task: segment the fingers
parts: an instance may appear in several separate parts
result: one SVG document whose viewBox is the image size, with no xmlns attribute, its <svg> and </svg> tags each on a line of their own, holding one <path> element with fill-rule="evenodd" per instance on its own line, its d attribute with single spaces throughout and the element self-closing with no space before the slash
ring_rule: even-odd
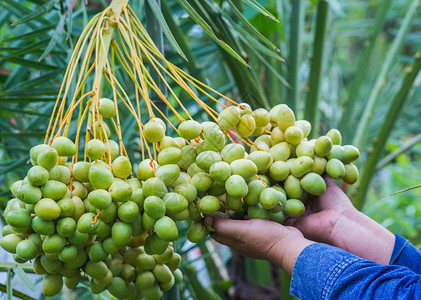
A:
<svg viewBox="0 0 421 300">
<path fill-rule="evenodd" d="M 345 195 L 345 194 L 342 190 L 336 183 L 332 178 L 325 174 L 323 177 L 324 177 L 326 184 L 326 189 L 325 193 L 320 196 L 319 198 L 324 198 L 322 197 L 328 196 L 332 194 L 337 195 Z"/>
<path fill-rule="evenodd" d="M 221 216 L 214 214 L 206 216 L 205 221 L 208 225 L 212 227 L 219 236 L 235 238 L 236 240 L 240 240 L 244 233 L 248 232 L 248 220 L 237 220 L 227 219 Z"/>
<path fill-rule="evenodd" d="M 331 209 L 339 206 L 337 205 L 345 203 L 350 202 L 348 198 L 344 193 L 337 185 L 334 180 L 327 175 L 323 175 L 326 183 L 326 191 L 320 196 L 315 199 L 312 204 L 312 208 L 314 212 L 322 211 L 327 209 Z"/>
<path fill-rule="evenodd" d="M 265 220 L 256 219 L 246 220 L 237 220 L 227 219 L 218 215 L 209 215 L 205 218 L 205 222 L 214 229 L 216 234 L 223 237 L 232 239 L 240 243 L 245 243 L 252 238 L 260 239 L 264 236 L 271 236 L 272 239 L 274 235 L 275 236 L 283 235 L 288 232 L 283 226 L 277 223 L 271 221 Z"/>
<path fill-rule="evenodd" d="M 216 241 L 221 244 L 223 244 L 231 248 L 232 248 L 236 249 L 241 248 L 242 243 L 241 243 L 236 240 L 231 238 L 232 237 L 228 237 L 215 233 L 211 233 L 211 237 Z"/>
<path fill-rule="evenodd" d="M 211 233 L 210 236 L 216 241 L 221 244 L 223 244 L 232 248 L 234 243 L 233 240 L 227 237 L 225 237 L 216 233 Z"/>
<path fill-rule="evenodd" d="M 326 183 L 327 188 L 334 187 L 334 186 L 338 187 L 337 186 L 334 180 L 326 174 L 324 174 L 323 177 Z"/>
<path fill-rule="evenodd" d="M 236 252 L 241 255 L 249 257 L 252 257 L 259 258 L 254 256 L 257 254 L 252 251 L 250 251 L 250 248 L 246 245 L 231 238 L 222 236 L 216 233 L 211 233 L 211 237 L 217 242 L 221 244 L 223 244 L 229 247 Z"/>
<path fill-rule="evenodd" d="M 283 226 L 294 226 L 294 224 L 297 219 L 295 218 L 289 218 L 281 224 L 285 225 Z"/>
</svg>

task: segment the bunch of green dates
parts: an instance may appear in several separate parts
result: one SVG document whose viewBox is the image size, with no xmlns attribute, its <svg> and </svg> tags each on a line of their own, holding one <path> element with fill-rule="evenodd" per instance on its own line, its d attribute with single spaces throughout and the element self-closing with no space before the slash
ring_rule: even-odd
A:
<svg viewBox="0 0 421 300">
<path fill-rule="evenodd" d="M 143 190 L 142 182 L 132 176 L 132 165 L 127 157 L 120 156 L 119 144 L 109 139 L 107 143 L 94 138 L 85 145 L 85 153 L 92 162 L 81 161 L 74 163 L 67 163 L 67 158 L 76 155 L 76 148 L 74 143 L 66 137 L 58 137 L 53 141 L 51 146 L 44 144 L 33 147 L 30 152 L 32 166 L 24 179 L 13 183 L 11 190 L 15 198 L 9 200 L 4 215 L 8 223 L 4 228 L 0 245 L 7 251 L 13 254 L 15 260 L 20 263 L 32 261 L 36 273 L 44 276 L 43 293 L 47 296 L 52 296 L 60 292 L 64 284 L 69 288 L 75 288 L 82 279 L 96 295 L 106 290 L 119 299 L 160 299 L 163 292 L 167 291 L 182 280 L 182 273 L 178 268 L 181 262 L 181 256 L 173 251 L 172 242 L 178 238 L 178 231 L 174 221 L 166 215 L 166 207 L 162 213 L 154 205 L 154 192 L 157 187 L 147 181 Z M 164 199 L 170 202 L 173 198 L 169 192 Z M 144 209 L 152 211 L 151 215 L 156 219 L 147 216 Z M 166 186 L 160 187 L 166 191 Z"/>
<path fill-rule="evenodd" d="M 153 184 L 155 198 L 145 200 L 145 215 L 156 220 L 164 213 L 165 203 L 167 216 L 176 221 L 192 220 L 187 236 L 191 242 L 199 242 L 207 237 L 212 228 L 208 228 L 203 221 L 207 214 L 218 213 L 231 218 L 253 218 L 266 219 L 281 223 L 288 217 L 298 217 L 304 213 L 305 203 L 313 197 L 321 196 L 327 188 L 323 177 L 325 173 L 334 179 L 341 179 L 350 185 L 358 181 L 358 170 L 352 162 L 359 158 L 359 150 L 351 145 L 341 145 L 342 137 L 338 130 L 332 129 L 323 136 L 313 139 L 307 138 L 311 130 L 311 124 L 305 120 L 296 120 L 293 111 L 285 104 L 276 105 L 270 111 L 260 108 L 252 111 L 249 105 L 244 103 L 237 106 L 230 106 L 221 111 L 216 122 L 207 121 L 202 123 L 192 120 L 183 121 L 178 127 L 177 132 L 180 136 L 175 138 L 165 135 L 165 126 L 161 120 L 156 118 L 148 122 L 144 128 L 145 138 L 152 143 L 158 143 L 160 151 L 155 161 L 147 160 L 140 162 L 137 171 L 137 178 L 149 187 Z M 161 206 L 161 215 L 152 215 L 149 201 L 154 203 L 156 210 Z M 168 186 L 173 192 L 167 193 L 163 186 Z M 177 202 L 177 210 L 169 209 L 173 204 Z M 151 165 L 157 166 L 157 171 L 155 175 Z M 168 201 L 169 194 L 174 200 Z M 240 138 L 236 142 L 234 135 Z"/>
<path fill-rule="evenodd" d="M 304 213 L 306 202 L 324 193 L 326 189 L 323 173 L 352 185 L 358 180 L 358 170 L 352 162 L 360 157 L 358 149 L 350 145 L 341 146 L 341 134 L 336 128 L 315 139 L 308 139 L 312 124 L 304 120 L 296 120 L 293 111 L 283 103 L 269 110 L 260 108 L 252 111 L 248 104 L 226 107 L 213 122 L 184 121 L 177 128 L 178 137 L 166 136 L 166 125 L 160 118 L 152 118 L 142 128 L 142 133 L 147 141 L 158 149 L 157 155 L 140 161 L 133 170 L 131 161 L 123 154 L 121 145 L 111 139 L 105 123 L 95 124 L 94 130 L 103 130 L 102 139 L 94 138 L 85 143 L 84 154 L 90 161 L 79 161 L 75 143 L 66 137 L 56 137 L 50 145 L 43 144 L 33 147 L 30 152 L 32 166 L 24 179 L 14 183 L 10 188 L 15 198 L 9 200 L 4 215 L 7 222 L 0 245 L 13 255 L 17 262 L 33 261 L 36 273 L 44 275 L 43 293 L 48 297 L 58 293 L 64 284 L 73 289 L 82 280 L 89 284 L 93 293 L 100 293 L 106 290 L 119 299 L 160 299 L 163 293 L 182 280 L 182 274 L 179 268 L 182 258 L 173 250 L 173 242 L 179 238 L 178 221 L 188 226 L 187 239 L 194 244 L 203 241 L 213 229 L 204 224 L 205 215 L 216 213 L 235 219 L 258 218 L 283 223 L 287 217 L 298 217 Z M 105 117 L 113 117 L 113 105 L 106 99 L 101 99 L 99 112 Z"/>
</svg>

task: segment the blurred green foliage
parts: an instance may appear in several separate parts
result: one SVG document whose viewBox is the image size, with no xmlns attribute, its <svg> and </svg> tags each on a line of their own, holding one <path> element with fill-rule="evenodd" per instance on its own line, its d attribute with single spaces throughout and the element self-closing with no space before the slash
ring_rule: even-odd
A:
<svg viewBox="0 0 421 300">
<path fill-rule="evenodd" d="M 248 102 L 254 107 L 270 107 L 284 102 L 294 107 L 298 117 L 302 119 L 309 96 L 317 87 L 319 94 L 314 99 L 312 112 L 319 122 L 313 125 L 322 133 L 333 127 L 342 126 L 345 143 L 351 143 L 367 107 L 367 101 L 410 7 L 415 7 L 414 19 L 410 22 L 401 48 L 393 59 L 376 96 L 379 100 L 374 107 L 362 145 L 359 167 L 362 171 L 380 128 L 389 121 L 385 117 L 405 76 L 405 69 L 413 60 L 414 54 L 421 46 L 421 22 L 419 0 L 391 1 L 374 0 L 344 1 L 330 0 L 323 4 L 328 6 L 326 20 L 317 20 L 319 1 L 287 0 L 266 0 L 258 2 L 280 21 L 278 23 L 266 17 L 244 1 L 237 0 L 227 1 L 188 1 L 201 18 L 208 23 L 215 35 L 226 43 L 249 64 L 250 69 L 217 44 L 180 5 L 185 1 L 167 0 L 163 8 L 163 14 L 171 31 L 189 62 L 174 52 L 174 46 L 166 42 L 165 48 L 168 59 L 187 70 L 198 79 L 242 102 Z M 107 5 L 105 0 L 76 1 L 4 0 L 0 2 L 0 200 L 3 209 L 10 196 L 8 189 L 11 183 L 24 175 L 28 168 L 28 152 L 31 146 L 41 142 L 66 66 L 78 37 L 88 20 Z M 368 191 L 363 211 L 392 231 L 408 238 L 421 247 L 421 187 L 392 196 L 393 192 L 421 183 L 421 144 L 418 142 L 378 171 L 369 170 L 374 178 Z M 237 259 L 228 252 L 217 252 L 211 241 L 190 248 L 205 253 L 206 263 L 198 268 L 198 275 L 189 266 L 199 260 L 187 260 L 186 279 L 181 286 L 182 298 L 208 292 L 197 278 L 207 273 L 207 285 L 220 294 L 234 286 L 241 287 L 248 281 L 279 289 L 280 278 L 267 263 Z M 402 113 L 385 141 L 386 145 L 379 158 L 399 149 L 412 137 L 420 133 L 421 101 L 421 83 L 418 75 Z M 82 283 L 74 292 L 61 294 L 53 299 L 96 299 Z M 180 93 L 184 104 L 196 119 L 205 120 L 207 116 L 192 99 Z M 125 141 L 130 141 L 137 136 L 136 123 L 128 118 L 123 127 Z M 315 39 L 315 29 L 321 21 L 326 21 L 325 40 L 316 54 L 313 49 L 322 42 Z M 312 87 L 309 78 L 315 57 L 322 68 L 316 73 L 317 85 Z M 131 5 L 143 21 L 144 1 L 131 1 Z M 126 143 L 132 159 L 140 160 L 139 148 L 133 143 Z M 373 40 L 373 29 L 382 7 L 386 13 L 381 21 L 378 33 Z M 362 76 L 358 89 L 352 90 L 360 67 Z M 245 277 L 238 278 L 238 271 L 242 267 L 247 270 Z M 272 49 L 266 39 L 281 49 L 279 53 Z M 359 67 L 359 62 L 366 54 L 368 62 Z M 237 8 L 247 22 L 241 19 L 233 6 Z M 127 86 L 128 93 L 133 96 L 134 88 Z M 180 246 L 183 256 L 187 258 L 186 249 Z M 226 266 L 228 262 L 231 270 L 229 279 Z M 272 276 L 255 276 L 261 274 L 268 274 L 269 269 Z M 297 96 L 291 98 L 291 91 L 295 91 Z M 170 97 L 170 102 L 176 106 L 175 100 Z M 372 51 L 367 50 L 372 40 Z M 298 76 L 296 82 L 291 74 Z M 296 1 L 302 6 L 291 4 Z"/>
</svg>

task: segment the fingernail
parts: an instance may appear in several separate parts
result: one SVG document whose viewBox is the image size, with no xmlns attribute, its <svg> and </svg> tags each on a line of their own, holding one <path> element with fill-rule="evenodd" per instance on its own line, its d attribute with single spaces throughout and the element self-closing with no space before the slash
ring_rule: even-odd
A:
<svg viewBox="0 0 421 300">
<path fill-rule="evenodd" d="M 207 216 L 206 216 L 204 220 L 205 222 L 208 226 L 212 226 L 213 224 L 213 217 L 209 215 Z"/>
</svg>

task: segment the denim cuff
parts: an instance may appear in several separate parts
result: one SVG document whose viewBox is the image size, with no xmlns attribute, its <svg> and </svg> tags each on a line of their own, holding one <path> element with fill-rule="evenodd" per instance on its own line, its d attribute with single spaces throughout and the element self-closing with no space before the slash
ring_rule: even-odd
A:
<svg viewBox="0 0 421 300">
<path fill-rule="evenodd" d="M 390 262 L 389 265 L 395 265 L 402 266 L 406 267 L 417 274 L 421 275 L 421 251 L 413 245 L 400 235 L 396 234 L 396 238 L 395 243 Z"/>
<path fill-rule="evenodd" d="M 343 272 L 352 264 L 363 259 L 361 259 L 343 250 L 326 244 L 316 243 L 308 246 L 300 253 L 294 266 L 290 290 L 290 293 L 294 296 L 301 299 L 329 299 L 335 284 Z"/>
<path fill-rule="evenodd" d="M 406 246 L 408 242 L 408 240 L 397 234 L 395 234 L 395 242 L 394 247 L 389 264 L 392 265 L 393 265 Z"/>
</svg>

